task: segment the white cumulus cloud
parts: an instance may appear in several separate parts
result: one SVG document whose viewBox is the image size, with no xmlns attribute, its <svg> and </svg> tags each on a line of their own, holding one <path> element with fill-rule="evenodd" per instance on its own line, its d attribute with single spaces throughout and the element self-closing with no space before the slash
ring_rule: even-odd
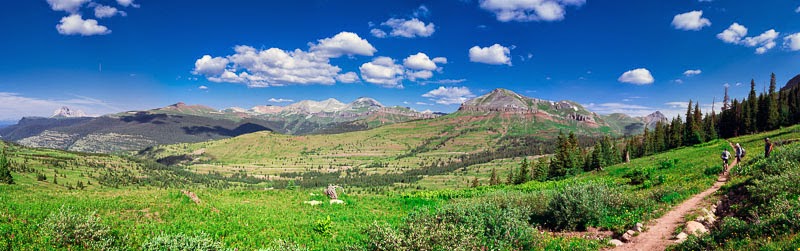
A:
<svg viewBox="0 0 800 251">
<path fill-rule="evenodd" d="M 194 74 L 210 76 L 219 75 L 223 73 L 227 66 L 229 62 L 228 58 L 216 57 L 213 58 L 209 55 L 205 55 L 196 61 L 195 64 Z"/>
<path fill-rule="evenodd" d="M 572 6 L 579 7 L 585 4 L 586 0 L 480 0 L 480 7 L 495 14 L 498 21 L 504 22 L 513 21 L 523 22 L 536 21 L 555 21 L 564 20 L 566 13 L 566 6 Z"/>
<path fill-rule="evenodd" d="M 353 83 L 358 82 L 361 80 L 360 79 L 357 74 L 358 73 L 352 72 L 348 72 L 346 73 L 337 75 L 336 80 L 342 83 Z"/>
<path fill-rule="evenodd" d="M 362 64 L 359 68 L 363 80 L 369 83 L 376 84 L 384 87 L 393 88 L 403 88 L 402 82 L 404 70 L 403 66 L 395 64 L 394 59 L 387 57 L 377 57 L 370 62 Z"/>
<path fill-rule="evenodd" d="M 385 38 L 387 35 L 387 33 L 380 29 L 374 28 L 370 30 L 370 33 L 375 37 L 381 38 Z"/>
<path fill-rule="evenodd" d="M 78 11 L 82 5 L 91 1 L 89 0 L 47 0 L 47 2 L 50 6 L 52 10 L 59 11 L 65 11 L 70 13 L 74 13 Z"/>
<path fill-rule="evenodd" d="M 757 36 L 753 37 L 746 37 L 748 30 L 746 27 L 737 23 L 733 23 L 730 27 L 717 35 L 717 38 L 727 43 L 742 45 L 748 47 L 757 47 L 755 53 L 758 54 L 762 54 L 776 46 L 775 40 L 781 34 L 773 29 L 768 30 Z"/>
<path fill-rule="evenodd" d="M 698 69 L 694 69 L 696 70 L 687 70 L 682 74 L 686 76 L 691 76 L 698 75 L 702 73 L 702 70 Z"/>
<path fill-rule="evenodd" d="M 254 87 L 280 86 L 298 84 L 320 84 L 331 85 L 338 81 L 345 83 L 359 79 L 352 73 L 338 74 L 342 69 L 330 63 L 330 59 L 346 55 L 351 56 L 360 55 L 371 56 L 377 51 L 369 42 L 350 32 L 341 32 L 333 37 L 321 39 L 314 43 L 309 43 L 309 52 L 298 49 L 291 51 L 275 48 L 260 50 L 250 46 L 240 45 L 234 48 L 235 54 L 223 57 L 213 57 L 209 55 L 205 55 L 196 61 L 193 73 L 197 75 L 205 75 L 209 81 L 216 82 L 239 83 Z"/>
<path fill-rule="evenodd" d="M 120 11 L 116 8 L 108 6 L 102 5 L 97 5 L 94 7 L 94 11 L 95 17 L 99 18 L 103 18 L 112 17 L 116 15 L 125 16 L 128 14 L 124 11 Z"/>
<path fill-rule="evenodd" d="M 324 57 L 333 58 L 339 57 L 343 55 L 347 55 L 351 56 L 353 55 L 372 56 L 377 51 L 367 40 L 360 37 L 356 34 L 351 32 L 341 32 L 331 38 L 320 39 L 317 44 L 309 44 L 310 48 L 310 51 Z"/>
<path fill-rule="evenodd" d="M 618 79 L 619 82 L 628 83 L 638 85 L 644 85 L 651 84 L 655 81 L 649 70 L 643 68 L 639 68 L 624 72 Z"/>
<path fill-rule="evenodd" d="M 438 69 L 436 63 L 432 60 L 424 53 L 420 52 L 409 56 L 403 60 L 404 66 L 410 69 L 417 70 L 426 70 L 430 71 Z M 443 62 L 446 62 L 446 58 L 445 58 Z"/>
<path fill-rule="evenodd" d="M 488 47 L 484 47 L 474 46 L 469 49 L 469 57 L 471 62 L 484 63 L 486 64 L 501 65 L 503 64 L 511 66 L 510 49 L 506 47 L 502 46 L 498 44 L 493 45 Z"/>
<path fill-rule="evenodd" d="M 122 6 L 127 7 L 132 7 L 137 8 L 141 7 L 139 5 L 134 3 L 134 0 L 117 0 L 117 3 Z"/>
<path fill-rule="evenodd" d="M 476 96 L 470 91 L 468 87 L 446 87 L 440 86 L 439 88 L 430 91 L 422 95 L 422 97 L 428 98 L 436 103 L 446 105 L 459 104 L 463 103 L 471 98 Z"/>
<path fill-rule="evenodd" d="M 695 31 L 700 30 L 704 27 L 712 25 L 711 24 L 710 20 L 702 17 L 703 11 L 692 11 L 676 15 L 673 19 L 672 24 L 676 29 L 685 30 L 691 30 Z"/>
<path fill-rule="evenodd" d="M 292 102 L 295 101 L 291 99 L 277 98 L 271 98 L 268 100 L 269 102 L 280 103 Z"/>
<path fill-rule="evenodd" d="M 388 34 L 389 36 L 410 38 L 419 37 L 430 37 L 435 31 L 435 25 L 432 23 L 426 23 L 416 18 L 408 19 L 391 18 L 381 24 L 382 26 L 386 26 L 390 28 Z M 371 30 L 371 34 L 376 37 L 382 38 L 388 36 L 385 31 L 376 28 Z"/>
<path fill-rule="evenodd" d="M 73 14 L 62 18 L 59 23 L 56 27 L 59 33 L 65 35 L 79 35 L 86 36 L 99 35 L 103 35 L 111 33 L 111 30 L 104 26 L 98 24 L 97 20 L 89 19 L 84 20 L 79 14 Z"/>
<path fill-rule="evenodd" d="M 784 37 L 784 47 L 789 50 L 793 51 L 797 51 L 800 50 L 800 33 L 795 33 Z"/>
</svg>

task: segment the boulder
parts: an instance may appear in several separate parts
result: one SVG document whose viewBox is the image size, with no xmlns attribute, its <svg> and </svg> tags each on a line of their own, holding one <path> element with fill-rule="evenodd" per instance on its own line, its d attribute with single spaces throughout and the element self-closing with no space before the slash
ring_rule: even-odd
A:
<svg viewBox="0 0 800 251">
<path fill-rule="evenodd" d="M 629 234 L 627 232 L 623 234 L 620 239 L 624 242 L 630 242 L 632 240 L 633 236 Z"/>
<path fill-rule="evenodd" d="M 308 204 L 312 206 L 314 206 L 322 204 L 322 202 L 320 201 L 313 200 L 311 201 L 305 201 L 302 203 L 307 204 Z"/>
<path fill-rule="evenodd" d="M 682 232 L 676 236 L 676 243 L 681 243 L 685 241 L 688 237 L 688 235 L 686 233 Z"/>
<path fill-rule="evenodd" d="M 625 244 L 621 241 L 617 239 L 613 239 L 609 241 L 609 245 L 610 244 L 616 247 L 624 245 Z"/>
<path fill-rule="evenodd" d="M 645 229 L 643 229 L 643 224 L 639 223 L 637 223 L 634 228 L 633 230 L 637 232 L 641 232 Z"/>
<path fill-rule="evenodd" d="M 694 221 L 690 221 L 686 223 L 686 226 L 684 230 L 685 233 L 690 234 L 697 236 L 704 234 L 708 232 L 707 228 L 702 224 L 698 222 Z"/>
</svg>

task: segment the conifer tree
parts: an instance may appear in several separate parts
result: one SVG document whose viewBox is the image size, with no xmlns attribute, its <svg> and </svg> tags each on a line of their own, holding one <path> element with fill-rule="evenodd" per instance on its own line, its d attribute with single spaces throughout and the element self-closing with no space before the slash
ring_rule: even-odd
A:
<svg viewBox="0 0 800 251">
<path fill-rule="evenodd" d="M 758 131 L 757 126 L 758 122 L 757 120 L 758 106 L 754 79 L 751 79 L 751 88 L 747 100 L 747 114 L 743 115 L 748 117 L 749 122 L 746 126 L 745 133 L 752 133 Z"/>
<path fill-rule="evenodd" d="M 15 183 L 11 174 L 9 165 L 4 148 L 3 150 L 0 150 L 0 183 L 11 184 L 15 184 Z"/>
<path fill-rule="evenodd" d="M 514 184 L 521 184 L 526 182 L 530 180 L 529 165 L 526 157 L 523 157 L 523 159 L 521 163 L 520 170 L 517 176 L 514 181 Z"/>
<path fill-rule="evenodd" d="M 781 124 L 781 120 L 780 116 L 778 94 L 776 91 L 776 78 L 774 73 L 772 73 L 771 76 L 768 96 L 766 101 L 767 105 L 767 116 L 766 129 L 769 130 L 777 129 Z"/>
<path fill-rule="evenodd" d="M 492 168 L 492 170 L 490 180 L 490 185 L 494 186 L 499 184 L 499 180 L 497 175 L 496 168 Z"/>
</svg>

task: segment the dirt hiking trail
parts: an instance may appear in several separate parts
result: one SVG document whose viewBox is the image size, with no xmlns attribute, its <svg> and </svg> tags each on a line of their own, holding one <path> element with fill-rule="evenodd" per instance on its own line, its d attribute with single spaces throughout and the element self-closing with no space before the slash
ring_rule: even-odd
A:
<svg viewBox="0 0 800 251">
<path fill-rule="evenodd" d="M 667 246 L 676 243 L 672 240 L 674 231 L 681 225 L 685 223 L 684 216 L 698 207 L 703 199 L 717 191 L 727 182 L 729 177 L 728 172 L 724 172 L 718 178 L 712 187 L 690 198 L 668 212 L 661 217 L 649 223 L 646 227 L 647 231 L 641 232 L 629 242 L 609 250 L 620 251 L 646 251 L 665 250 Z M 732 160 L 729 164 L 729 169 L 737 164 L 735 156 L 732 156 Z"/>
</svg>

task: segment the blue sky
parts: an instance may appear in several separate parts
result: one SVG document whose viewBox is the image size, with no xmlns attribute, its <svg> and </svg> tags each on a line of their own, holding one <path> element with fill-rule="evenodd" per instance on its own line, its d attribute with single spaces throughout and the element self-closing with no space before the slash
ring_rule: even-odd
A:
<svg viewBox="0 0 800 251">
<path fill-rule="evenodd" d="M 752 77 L 761 89 L 767 85 L 771 71 L 776 73 L 780 85 L 800 72 L 800 1 L 707 1 L 485 0 L 393 1 L 190 1 L 104 0 L 34 0 L 5 2 L 0 10 L 0 27 L 4 32 L 0 44 L 0 108 L 0 120 L 12 120 L 31 115 L 46 116 L 63 104 L 95 114 L 160 107 L 181 101 L 221 108 L 287 103 L 275 101 L 336 98 L 346 103 L 362 96 L 373 97 L 387 105 L 409 106 L 418 110 L 454 112 L 461 101 L 503 87 L 527 96 L 553 100 L 574 100 L 599 113 L 622 112 L 640 116 L 660 109 L 670 116 L 681 113 L 690 98 L 709 107 L 714 97 L 720 102 L 724 83 L 730 85 L 730 95 L 736 99 L 745 96 Z"/>
</svg>

